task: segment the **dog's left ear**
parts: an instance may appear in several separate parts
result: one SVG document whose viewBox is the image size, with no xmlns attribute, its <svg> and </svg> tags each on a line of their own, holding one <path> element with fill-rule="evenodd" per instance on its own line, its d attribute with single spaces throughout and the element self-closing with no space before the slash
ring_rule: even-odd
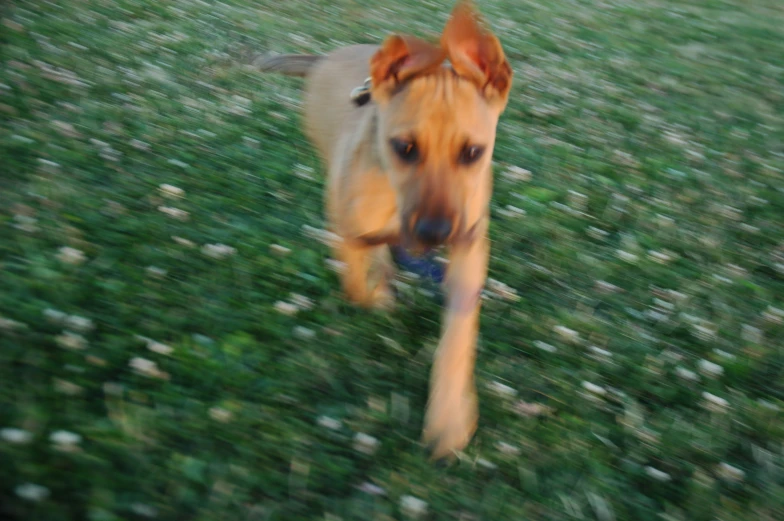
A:
<svg viewBox="0 0 784 521">
<path fill-rule="evenodd" d="M 388 100 L 398 86 L 403 82 L 418 74 L 425 73 L 441 65 L 447 56 L 444 49 L 423 40 L 410 36 L 393 35 L 387 39 L 371 59 L 370 64 L 373 98 L 381 102 Z"/>
<path fill-rule="evenodd" d="M 481 26 L 479 16 L 470 1 L 461 1 L 455 8 L 441 35 L 441 45 L 445 50 L 452 65 L 457 74 L 474 82 L 491 104 L 500 103 L 501 109 L 505 107 L 509 92 L 511 88 L 513 72 L 505 56 L 500 42 L 496 36 Z"/>
</svg>

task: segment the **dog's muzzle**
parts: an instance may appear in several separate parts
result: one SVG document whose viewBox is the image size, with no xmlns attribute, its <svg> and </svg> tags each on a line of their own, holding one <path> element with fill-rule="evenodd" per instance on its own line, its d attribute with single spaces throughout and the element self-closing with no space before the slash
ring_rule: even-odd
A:
<svg viewBox="0 0 784 521">
<path fill-rule="evenodd" d="M 416 241 L 426 246 L 431 247 L 444 244 L 452 233 L 452 224 L 450 220 L 443 218 L 422 218 L 415 223 L 413 229 L 413 235 Z"/>
</svg>

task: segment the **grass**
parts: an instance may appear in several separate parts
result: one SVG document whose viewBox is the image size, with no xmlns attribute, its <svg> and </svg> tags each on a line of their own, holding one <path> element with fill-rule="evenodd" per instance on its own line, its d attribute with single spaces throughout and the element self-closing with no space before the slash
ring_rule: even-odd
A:
<svg viewBox="0 0 784 521">
<path fill-rule="evenodd" d="M 321 168 L 298 128 L 299 80 L 261 75 L 244 65 L 254 52 L 324 52 L 347 42 L 377 42 L 391 30 L 436 36 L 452 2 L 395 2 L 379 8 L 352 1 L 224 2 L 131 0 L 62 2 L 31 1 L 3 3 L 0 108 L 0 480 L 0 514 L 3 518 L 106 521 L 123 519 L 374 520 L 393 519 L 759 521 L 784 518 L 784 101 L 784 12 L 778 0 L 622 1 L 485 1 L 479 6 L 495 28 L 516 71 L 514 91 L 499 129 L 490 276 L 516 290 L 516 299 L 490 286 L 483 311 L 477 375 L 482 413 L 478 434 L 458 464 L 443 468 L 428 464 L 419 442 L 431 350 L 438 337 L 438 304 L 412 284 L 392 314 L 366 313 L 344 303 L 325 247 L 302 227 L 323 228 Z"/>
</svg>

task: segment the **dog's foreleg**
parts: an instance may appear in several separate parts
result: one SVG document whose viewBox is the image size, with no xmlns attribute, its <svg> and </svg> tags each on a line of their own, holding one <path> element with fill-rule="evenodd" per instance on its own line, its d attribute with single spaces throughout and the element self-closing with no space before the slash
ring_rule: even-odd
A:
<svg viewBox="0 0 784 521">
<path fill-rule="evenodd" d="M 370 246 L 352 241 L 344 240 L 338 247 L 338 257 L 343 263 L 342 283 L 345 294 L 350 301 L 361 306 L 380 308 L 386 308 L 392 305 L 394 299 L 388 285 L 388 280 L 390 276 L 391 264 L 386 245 Z"/>
<path fill-rule="evenodd" d="M 433 458 L 440 458 L 461 450 L 468 444 L 476 428 L 478 413 L 474 374 L 481 294 L 486 278 L 489 249 L 485 231 L 470 243 L 454 245 L 450 254 L 450 261 L 445 280 L 446 304 L 442 327 L 442 335 L 434 357 L 430 382 L 430 393 L 425 419 L 424 440 L 431 448 Z"/>
</svg>

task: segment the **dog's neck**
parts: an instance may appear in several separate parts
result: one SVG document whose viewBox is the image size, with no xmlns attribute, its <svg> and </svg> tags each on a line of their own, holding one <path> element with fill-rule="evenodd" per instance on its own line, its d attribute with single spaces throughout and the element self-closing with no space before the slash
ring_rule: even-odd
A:
<svg viewBox="0 0 784 521">
<path fill-rule="evenodd" d="M 352 103 L 358 107 L 362 107 L 368 104 L 372 100 L 372 96 L 371 92 L 372 88 L 372 81 L 371 77 L 367 77 L 363 84 L 352 89 L 349 96 Z M 447 60 L 442 65 L 442 69 L 450 71 L 453 75 L 457 75 L 457 73 L 449 61 Z M 396 93 L 403 89 L 407 83 L 414 79 L 413 77 L 407 81 L 401 83 L 397 86 Z"/>
</svg>

